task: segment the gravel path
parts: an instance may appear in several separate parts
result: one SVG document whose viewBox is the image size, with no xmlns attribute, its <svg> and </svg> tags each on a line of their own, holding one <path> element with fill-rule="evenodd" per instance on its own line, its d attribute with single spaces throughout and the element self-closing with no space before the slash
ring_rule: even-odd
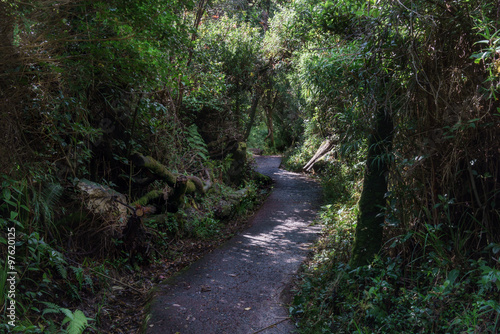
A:
<svg viewBox="0 0 500 334">
<path fill-rule="evenodd" d="M 151 306 L 150 318 L 146 326 L 146 334 L 167 334 L 171 333 L 190 334 L 246 334 L 261 333 L 266 334 L 293 333 L 295 328 L 293 322 L 288 319 L 288 312 L 283 303 L 293 277 L 306 257 L 310 245 L 317 237 L 321 227 L 309 226 L 315 217 L 320 201 L 320 188 L 317 183 L 301 175 L 279 169 L 281 157 L 259 156 L 256 159 L 258 171 L 271 177 L 275 180 L 274 190 L 260 209 L 251 219 L 251 226 L 246 230 L 189 267 L 189 269 L 176 276 L 161 287 Z"/>
</svg>

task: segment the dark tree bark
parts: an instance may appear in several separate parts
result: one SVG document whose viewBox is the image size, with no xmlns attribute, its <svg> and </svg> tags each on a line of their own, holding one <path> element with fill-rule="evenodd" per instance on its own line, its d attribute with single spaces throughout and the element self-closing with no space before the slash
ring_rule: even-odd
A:
<svg viewBox="0 0 500 334">
<path fill-rule="evenodd" d="M 123 250 L 127 252 L 129 256 L 129 261 L 134 264 L 138 259 L 142 259 L 147 261 L 148 245 L 149 238 L 147 237 L 146 232 L 142 220 L 142 216 L 143 214 L 141 210 L 137 210 L 134 214 L 130 216 L 125 227 L 122 232 Z"/>
<path fill-rule="evenodd" d="M 245 174 L 245 169 L 247 162 L 247 147 L 245 142 L 239 142 L 237 147 L 232 153 L 232 160 L 231 165 L 227 172 L 227 176 L 229 180 L 229 182 L 235 185 L 239 186 L 243 181 Z"/>
<path fill-rule="evenodd" d="M 173 192 L 171 196 L 169 196 L 167 203 L 167 212 L 176 212 L 183 207 L 184 201 L 184 196 L 186 192 L 187 188 L 188 181 L 189 181 L 187 177 L 183 175 L 179 175 L 177 178 L 176 183 L 173 188 Z"/>
<path fill-rule="evenodd" d="M 270 139 L 271 143 L 271 147 L 275 147 L 274 133 L 273 124 L 273 111 L 275 107 L 276 103 L 278 99 L 278 93 L 279 92 L 275 91 L 273 96 L 272 91 L 273 90 L 269 89 L 266 95 L 267 95 L 267 102 L 264 107 L 265 111 L 266 118 L 267 120 L 268 134 L 265 139 L 266 140 Z"/>
<path fill-rule="evenodd" d="M 254 123 L 255 118 L 258 104 L 259 101 L 261 96 L 260 92 L 256 91 L 253 96 L 252 99 L 252 103 L 250 111 L 250 118 L 247 125 L 245 134 L 244 139 L 245 143 L 247 141 Z"/>
<path fill-rule="evenodd" d="M 389 166 L 389 153 L 392 148 L 393 124 L 391 116 L 385 112 L 385 108 L 379 108 L 377 112 L 374 132 L 369 138 L 369 146 L 362 192 L 359 202 L 359 212 L 356 230 L 356 234 L 350 263 L 352 267 L 356 267 L 368 264 L 380 250 L 382 245 L 383 229 L 384 220 L 385 220 L 384 210 L 386 202 L 385 197 L 387 190 L 387 174 Z"/>
</svg>

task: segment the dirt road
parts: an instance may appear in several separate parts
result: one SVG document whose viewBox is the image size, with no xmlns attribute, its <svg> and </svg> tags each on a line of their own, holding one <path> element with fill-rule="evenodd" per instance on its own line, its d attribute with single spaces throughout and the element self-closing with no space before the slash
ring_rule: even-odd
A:
<svg viewBox="0 0 500 334">
<path fill-rule="evenodd" d="M 291 282 L 308 252 L 308 248 L 317 237 L 321 227 L 309 225 L 314 219 L 320 203 L 320 188 L 317 183 L 301 175 L 279 169 L 280 157 L 260 156 L 256 158 L 258 171 L 271 177 L 275 180 L 274 190 L 260 209 L 253 217 L 249 228 L 194 264 L 188 269 L 162 285 L 152 304 L 149 320 L 146 326 L 146 333 L 151 334 L 247 334 L 258 333 L 269 334 L 294 333 L 295 326 L 288 318 L 288 312 L 283 302 Z"/>
</svg>

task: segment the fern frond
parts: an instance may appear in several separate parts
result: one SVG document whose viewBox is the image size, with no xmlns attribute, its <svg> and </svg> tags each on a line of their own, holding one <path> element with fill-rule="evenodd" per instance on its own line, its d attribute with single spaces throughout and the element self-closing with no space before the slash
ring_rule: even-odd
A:
<svg viewBox="0 0 500 334">
<path fill-rule="evenodd" d="M 65 279 L 67 278 L 67 268 L 66 270 L 67 263 L 65 259 L 64 258 L 63 254 L 57 251 L 52 249 L 51 251 L 50 249 L 50 258 L 49 263 L 55 266 L 60 275 Z"/>
<path fill-rule="evenodd" d="M 76 278 L 80 286 L 83 284 L 84 278 L 87 278 L 84 276 L 84 272 L 83 268 L 80 267 L 70 266 L 70 268 L 73 272 L 75 274 L 75 278 Z"/>
<path fill-rule="evenodd" d="M 61 311 L 61 307 L 53 303 L 49 302 L 44 302 L 42 301 L 41 303 L 48 307 L 42 311 L 42 315 L 53 313 L 60 313 Z"/>
<path fill-rule="evenodd" d="M 73 320 L 74 316 L 73 312 L 70 310 L 66 308 L 60 308 L 61 313 L 63 313 L 66 317 L 63 321 L 63 325 L 67 322 Z"/>
<path fill-rule="evenodd" d="M 58 204 L 59 200 L 62 195 L 64 188 L 60 184 L 56 183 L 49 183 L 39 192 L 35 192 L 33 195 L 33 208 L 36 214 L 37 220 L 43 218 L 45 222 L 53 222 L 53 216 L 54 211 Z"/>
<path fill-rule="evenodd" d="M 203 152 L 198 152 L 197 155 L 204 161 L 208 160 L 207 154 L 206 156 Z"/>
<path fill-rule="evenodd" d="M 66 308 L 61 307 L 53 303 L 49 302 L 40 302 L 48 307 L 43 310 L 42 315 L 54 313 L 61 313 L 66 315 L 61 324 L 62 327 L 67 324 L 67 326 L 63 333 L 72 334 L 81 334 L 88 326 L 88 321 L 94 319 L 87 318 L 83 312 L 79 310 L 72 311 Z"/>
<path fill-rule="evenodd" d="M 206 143 L 199 133 L 197 126 L 194 124 L 187 128 L 187 140 L 190 150 L 194 152 L 204 161 L 208 160 L 208 154 L 209 156 L 208 148 Z"/>
<path fill-rule="evenodd" d="M 69 322 L 67 329 L 66 327 L 66 332 L 69 334 L 81 334 L 87 327 L 89 318 L 87 318 L 83 312 L 79 310 L 76 310 L 72 315 L 71 319 L 67 321 Z"/>
<path fill-rule="evenodd" d="M 73 298 L 77 299 L 81 301 L 82 300 L 80 296 L 79 292 L 76 286 L 69 281 L 67 281 L 67 285 L 70 291 L 72 292 Z"/>
</svg>

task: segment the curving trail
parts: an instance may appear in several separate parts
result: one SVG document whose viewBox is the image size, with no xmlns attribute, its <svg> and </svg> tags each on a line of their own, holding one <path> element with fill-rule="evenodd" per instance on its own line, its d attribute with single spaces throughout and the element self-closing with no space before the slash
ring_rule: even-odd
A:
<svg viewBox="0 0 500 334">
<path fill-rule="evenodd" d="M 288 312 L 284 304 L 284 297 L 293 278 L 307 255 L 309 246 L 317 237 L 321 227 L 309 225 L 315 217 L 320 204 L 320 187 L 316 182 L 301 175 L 279 169 L 281 157 L 259 156 L 256 159 L 258 171 L 271 177 L 275 180 L 274 190 L 257 213 L 251 219 L 251 225 L 247 230 L 236 236 L 222 246 L 195 263 L 187 270 L 169 280 L 167 284 L 162 285 L 151 306 L 150 318 L 146 326 L 146 334 L 167 334 L 171 333 L 190 334 L 251 334 L 256 332 L 265 334 L 294 333 L 295 325 L 287 318 Z"/>
</svg>

